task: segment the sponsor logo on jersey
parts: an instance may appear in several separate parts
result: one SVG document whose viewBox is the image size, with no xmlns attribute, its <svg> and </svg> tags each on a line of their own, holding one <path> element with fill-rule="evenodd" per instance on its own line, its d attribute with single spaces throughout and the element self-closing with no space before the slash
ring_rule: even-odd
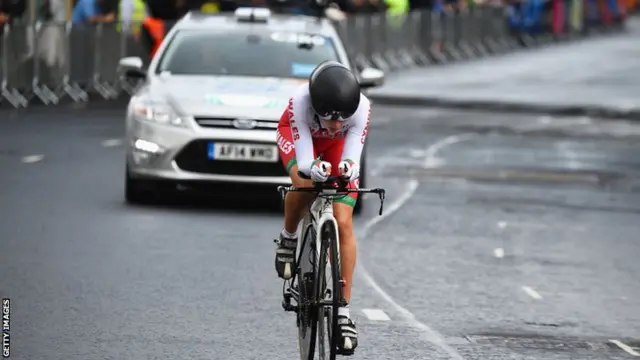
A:
<svg viewBox="0 0 640 360">
<path fill-rule="evenodd" d="M 279 130 L 277 130 L 276 134 L 277 140 L 277 144 L 280 150 L 285 154 L 289 154 L 294 148 L 294 144 L 289 141 L 284 137 L 281 135 Z"/>
<path fill-rule="evenodd" d="M 294 114 L 293 98 L 289 99 L 288 111 L 288 115 L 294 141 L 299 139 L 300 137 Z"/>
</svg>

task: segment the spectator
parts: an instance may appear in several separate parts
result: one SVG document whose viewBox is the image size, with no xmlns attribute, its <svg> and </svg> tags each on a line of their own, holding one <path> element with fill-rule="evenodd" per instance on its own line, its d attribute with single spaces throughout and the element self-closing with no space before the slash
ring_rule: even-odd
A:
<svg viewBox="0 0 640 360">
<path fill-rule="evenodd" d="M 26 0 L 0 0 L 0 34 L 2 34 L 4 26 L 7 24 L 11 24 L 14 20 L 22 16 L 26 9 Z"/>
<path fill-rule="evenodd" d="M 188 5 L 185 1 L 181 0 L 146 0 L 149 16 L 156 19 L 167 21 L 175 21 L 181 17 L 184 8 Z"/>
<path fill-rule="evenodd" d="M 41 62 L 37 75 L 39 81 L 44 84 L 49 85 L 59 83 L 61 74 L 67 60 L 64 51 L 64 43 L 65 33 L 64 24 L 66 20 L 66 0 L 42 0 L 37 11 L 38 20 L 43 21 L 42 25 L 39 29 L 31 28 L 27 28 L 27 46 L 28 52 L 24 60 L 30 60 L 23 63 L 24 69 L 20 71 L 23 75 L 33 76 L 30 74 L 34 67 L 33 62 Z M 35 31 L 35 38 L 33 35 Z"/>
<path fill-rule="evenodd" d="M 188 11 L 197 5 L 194 1 L 178 0 L 147 0 L 147 16 L 142 25 L 140 38 L 144 48 L 147 52 L 148 56 L 146 60 L 150 61 L 153 57 L 158 49 L 164 37 L 174 23 Z"/>
<path fill-rule="evenodd" d="M 245 2 L 244 0 L 240 1 L 232 0 L 190 0 L 187 7 L 191 10 L 197 10 L 201 11 L 205 13 L 215 13 L 224 12 L 235 11 L 239 4 Z M 258 6 L 262 6 L 259 4 L 247 4 L 245 5 Z"/>
<path fill-rule="evenodd" d="M 37 51 L 39 58 L 43 60 L 48 67 L 57 67 L 62 68 L 65 60 L 64 47 L 64 28 L 62 25 L 66 20 L 66 0 L 44 0 L 40 7 L 39 15 L 45 24 L 39 31 L 37 45 Z"/>
<path fill-rule="evenodd" d="M 117 14 L 122 2 L 122 0 L 103 0 L 99 1 L 99 8 L 101 9 L 101 13 L 103 14 L 107 14 L 114 13 L 117 17 Z"/>
<path fill-rule="evenodd" d="M 353 8 L 352 12 L 347 9 L 344 11 L 357 14 L 368 13 L 374 13 L 385 12 L 387 8 L 387 4 L 382 0 L 353 0 Z"/>
<path fill-rule="evenodd" d="M 105 3 L 105 0 L 78 0 L 73 10 L 72 19 L 73 24 L 102 23 L 109 23 L 115 21 L 116 17 L 115 14 L 115 10 L 110 7 L 112 6 L 104 6 L 111 3 Z M 104 10 L 101 6 L 107 7 Z"/>
<path fill-rule="evenodd" d="M 422 10 L 427 11 L 432 10 L 433 6 L 433 1 L 431 0 L 409 0 L 409 9 L 412 10 Z"/>
<path fill-rule="evenodd" d="M 406 14 L 409 10 L 409 0 L 385 0 L 385 1 L 387 8 L 387 12 L 392 15 L 401 15 Z"/>
<path fill-rule="evenodd" d="M 120 0 L 120 7 L 118 13 L 118 23 L 116 27 L 120 32 L 122 28 L 126 32 L 133 34 L 137 38 L 140 33 L 141 25 L 148 14 L 147 7 L 143 0 Z"/>
</svg>

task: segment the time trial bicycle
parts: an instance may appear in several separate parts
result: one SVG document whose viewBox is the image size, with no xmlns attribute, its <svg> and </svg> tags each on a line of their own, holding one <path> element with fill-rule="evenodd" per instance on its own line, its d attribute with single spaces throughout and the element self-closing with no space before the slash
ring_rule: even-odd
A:
<svg viewBox="0 0 640 360">
<path fill-rule="evenodd" d="M 282 305 L 285 311 L 296 312 L 300 356 L 300 360 L 313 360 L 317 341 L 319 359 L 335 360 L 337 354 L 339 336 L 332 336 L 339 333 L 338 318 L 338 308 L 345 305 L 342 289 L 344 282 L 341 272 L 338 225 L 333 213 L 333 202 L 336 197 L 346 196 L 350 193 L 377 193 L 380 200 L 379 215 L 382 215 L 385 195 L 385 190 L 381 188 L 346 188 L 349 182 L 338 176 L 330 176 L 326 182 L 315 183 L 310 187 L 277 186 L 283 200 L 288 191 L 309 192 L 317 195 L 301 222 L 298 239 L 299 245 L 291 279 L 284 281 Z M 302 179 L 311 179 L 303 173 L 297 172 Z"/>
</svg>

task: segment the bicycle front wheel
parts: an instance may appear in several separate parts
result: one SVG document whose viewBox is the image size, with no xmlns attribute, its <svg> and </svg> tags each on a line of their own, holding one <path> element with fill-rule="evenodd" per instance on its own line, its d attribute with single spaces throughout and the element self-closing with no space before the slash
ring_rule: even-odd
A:
<svg viewBox="0 0 640 360">
<path fill-rule="evenodd" d="M 314 360 L 315 347 L 317 332 L 317 312 L 315 288 L 315 280 L 317 275 L 316 246 L 316 235 L 315 230 L 307 215 L 302 225 L 302 245 L 300 248 L 299 265 L 297 267 L 297 281 L 299 294 L 297 320 L 300 355 L 300 360 Z"/>
<path fill-rule="evenodd" d="M 318 264 L 317 294 L 324 294 L 318 297 L 321 300 L 329 300 L 329 306 L 320 306 L 318 313 L 318 331 L 319 359 L 324 359 L 335 360 L 339 338 L 338 315 L 338 310 L 343 301 L 341 266 L 339 255 L 338 235 L 332 222 L 325 222 L 322 227 L 321 232 L 323 241 L 320 247 L 320 252 Z M 331 291 L 326 291 L 329 285 L 331 286 Z M 330 264 L 327 263 L 327 258 L 330 258 Z M 328 355 L 325 347 L 329 348 Z"/>
</svg>

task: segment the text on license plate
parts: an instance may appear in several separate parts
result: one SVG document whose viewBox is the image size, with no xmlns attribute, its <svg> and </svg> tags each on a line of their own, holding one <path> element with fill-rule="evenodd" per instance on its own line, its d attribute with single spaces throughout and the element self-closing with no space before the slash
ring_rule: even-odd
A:
<svg viewBox="0 0 640 360">
<path fill-rule="evenodd" d="M 237 143 L 232 143 L 210 142 L 208 145 L 208 158 L 215 160 L 242 161 L 267 162 L 278 162 L 278 153 L 276 145 L 249 144 Z"/>
</svg>

